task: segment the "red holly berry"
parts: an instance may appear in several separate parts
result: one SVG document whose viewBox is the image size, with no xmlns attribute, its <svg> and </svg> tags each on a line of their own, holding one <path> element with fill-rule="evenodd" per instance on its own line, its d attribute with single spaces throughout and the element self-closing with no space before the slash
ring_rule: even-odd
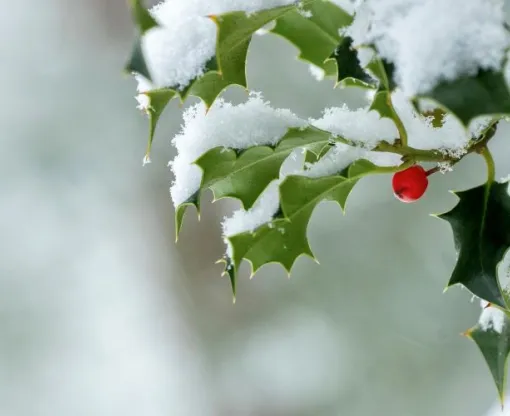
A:
<svg viewBox="0 0 510 416">
<path fill-rule="evenodd" d="M 428 185 L 427 173 L 422 166 L 415 165 L 407 169 L 396 173 L 395 173 L 392 180 L 392 186 L 396 198 L 403 202 L 409 203 L 417 200 L 422 197 L 426 190 Z"/>
</svg>

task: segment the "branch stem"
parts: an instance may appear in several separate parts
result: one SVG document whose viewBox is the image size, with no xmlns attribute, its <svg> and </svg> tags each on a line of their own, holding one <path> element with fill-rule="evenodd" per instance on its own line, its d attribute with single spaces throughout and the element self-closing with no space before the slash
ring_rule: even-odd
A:
<svg viewBox="0 0 510 416">
<path fill-rule="evenodd" d="M 488 182 L 491 183 L 495 181 L 495 165 L 494 160 L 490 151 L 486 145 L 480 152 L 480 153 L 484 158 L 487 165 L 488 173 Z"/>
</svg>

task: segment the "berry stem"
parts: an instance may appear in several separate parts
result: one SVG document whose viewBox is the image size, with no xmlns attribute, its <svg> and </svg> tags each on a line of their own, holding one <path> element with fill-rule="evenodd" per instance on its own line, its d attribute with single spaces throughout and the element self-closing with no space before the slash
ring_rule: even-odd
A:
<svg viewBox="0 0 510 416">
<path fill-rule="evenodd" d="M 440 171 L 442 169 L 438 166 L 435 167 L 430 169 L 426 171 L 426 175 L 429 176 L 435 173 Z"/>
</svg>

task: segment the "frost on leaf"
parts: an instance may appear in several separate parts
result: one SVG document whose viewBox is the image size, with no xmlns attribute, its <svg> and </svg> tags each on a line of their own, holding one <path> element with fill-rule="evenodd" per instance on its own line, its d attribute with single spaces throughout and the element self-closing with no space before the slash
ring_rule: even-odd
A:
<svg viewBox="0 0 510 416">
<path fill-rule="evenodd" d="M 504 23 L 503 1 L 469 0 L 396 0 L 392 1 L 366 0 L 358 5 L 353 23 L 345 33 L 353 39 L 354 46 L 373 45 L 382 61 L 395 65 L 392 78 L 406 97 L 431 97 L 457 116 L 465 126 L 472 120 L 479 115 L 510 113 L 510 94 L 504 78 L 503 70 L 510 41 L 510 35 Z"/>
<path fill-rule="evenodd" d="M 374 44 L 380 56 L 384 59 L 395 64 L 397 82 L 407 96 L 413 96 L 430 91 L 442 81 L 453 81 L 460 76 L 476 74 L 480 70 L 497 70 L 501 69 L 510 38 L 504 24 L 503 1 L 471 0 L 396 0 L 392 1 L 366 0 L 358 6 L 352 26 L 348 29 L 348 33 L 354 40 L 355 45 Z"/>
<path fill-rule="evenodd" d="M 257 168 L 278 170 L 278 165 L 291 150 L 276 146 L 291 128 L 302 128 L 308 124 L 288 110 L 272 108 L 260 95 L 252 94 L 246 103 L 235 106 L 219 99 L 208 111 L 202 102 L 187 109 L 184 114 L 184 124 L 180 132 L 173 140 L 178 153 L 174 160 L 170 163 L 175 179 L 171 189 L 171 196 L 176 207 L 186 202 L 201 189 L 202 181 L 202 169 L 205 173 L 204 186 L 212 188 L 218 198 L 228 195 L 240 198 L 249 206 L 256 197 L 256 188 L 250 188 L 251 183 L 245 183 L 244 179 L 256 177 L 261 172 Z M 304 144 L 298 132 L 294 138 L 297 144 Z M 252 148 L 243 154 L 242 149 Z M 235 174 L 236 172 L 242 180 L 240 182 Z M 265 158 L 259 159 L 263 152 Z M 271 181 L 269 180 L 260 191 Z"/>
<path fill-rule="evenodd" d="M 138 82 L 138 106 L 149 114 L 150 122 L 148 153 L 150 149 L 159 117 L 171 99 L 177 96 L 182 100 L 191 95 L 199 97 L 209 108 L 216 98 L 228 85 L 237 84 L 246 87 L 246 78 L 245 71 L 247 50 L 253 34 L 273 20 L 296 8 L 295 0 L 213 0 L 205 2 L 201 0 L 165 0 L 148 11 L 143 8 L 140 0 L 133 0 L 133 13 L 140 31 L 127 69 L 135 74 Z"/>
</svg>

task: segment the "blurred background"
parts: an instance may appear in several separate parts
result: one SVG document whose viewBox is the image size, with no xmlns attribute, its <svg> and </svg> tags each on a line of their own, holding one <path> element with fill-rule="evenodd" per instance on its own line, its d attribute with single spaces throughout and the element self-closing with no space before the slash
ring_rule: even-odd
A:
<svg viewBox="0 0 510 416">
<path fill-rule="evenodd" d="M 455 287 L 442 294 L 455 262 L 453 237 L 447 224 L 429 215 L 450 209 L 457 199 L 447 191 L 475 186 L 485 181 L 484 162 L 470 156 L 452 173 L 432 177 L 429 191 L 418 204 L 404 205 L 392 197 L 389 177 L 367 178 L 352 193 L 345 217 L 335 204 L 324 203 L 316 210 L 308 232 L 320 265 L 300 258 L 290 280 L 277 266 L 267 266 L 250 281 L 247 266 L 241 273 L 237 303 L 233 306 L 228 279 L 220 277 L 222 267 L 214 263 L 224 252 L 219 222 L 235 204 L 222 202 L 211 207 L 208 194 L 200 223 L 190 209 L 178 245 L 174 243 L 173 209 L 168 190 L 172 179 L 166 163 L 174 157 L 170 139 L 180 128 L 182 108 L 172 101 L 159 129 L 153 151 L 153 163 L 142 168 L 148 120 L 135 108 L 135 82 L 120 72 L 131 47 L 133 29 L 125 0 L 1 0 L 0 27 L 0 82 L 5 99 L 0 105 L 1 177 L 0 212 L 0 415 L 13 416 L 245 416 L 486 415 L 498 396 L 488 370 L 474 343 L 458 335 L 476 322 L 480 309 L 468 292 Z M 275 36 L 256 36 L 249 53 L 248 75 L 251 88 L 261 92 L 275 106 L 289 108 L 302 117 L 318 117 L 323 108 L 347 102 L 354 107 L 364 105 L 363 96 L 353 91 L 332 90 L 332 81 L 316 82 L 292 46 Z M 499 176 L 510 174 L 508 129 L 503 125 L 493 143 Z M 225 95 L 236 103 L 247 98 L 241 89 L 232 88 Z"/>
</svg>

